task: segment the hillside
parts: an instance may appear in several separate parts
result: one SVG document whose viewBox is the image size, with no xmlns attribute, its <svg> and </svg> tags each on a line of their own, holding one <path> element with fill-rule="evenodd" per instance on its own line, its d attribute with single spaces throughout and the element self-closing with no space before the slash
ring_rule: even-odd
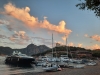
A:
<svg viewBox="0 0 100 75">
<path fill-rule="evenodd" d="M 71 47 L 59 46 L 61 47 L 54 47 L 53 50 L 53 56 L 55 56 L 59 57 L 61 55 L 66 55 L 67 53 L 67 49 L 68 51 L 68 56 L 70 57 L 74 56 L 72 57 L 76 57 L 79 53 L 80 55 L 83 54 L 87 56 L 88 55 L 92 55 L 92 51 L 88 49 L 77 47 L 73 47 L 69 46 Z M 45 55 L 52 54 L 52 49 L 49 50 L 44 52 L 40 54 L 39 52 L 37 55 L 37 56 L 40 55 Z"/>
<path fill-rule="evenodd" d="M 18 49 L 13 49 L 9 47 L 4 47 L 0 46 L 0 55 L 11 55 L 13 51 L 19 51 L 25 54 L 30 55 L 37 54 L 38 53 L 42 53 L 50 49 L 50 48 L 44 45 L 37 46 L 33 44 L 29 44 L 26 48 Z"/>
</svg>

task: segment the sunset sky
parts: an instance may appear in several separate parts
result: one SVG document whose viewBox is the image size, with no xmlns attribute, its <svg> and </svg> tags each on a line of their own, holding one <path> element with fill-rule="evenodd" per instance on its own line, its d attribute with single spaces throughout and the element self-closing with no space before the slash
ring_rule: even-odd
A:
<svg viewBox="0 0 100 75">
<path fill-rule="evenodd" d="M 100 48 L 100 18 L 96 17 L 93 11 L 87 10 L 79 10 L 75 5 L 81 2 L 78 0 L 0 0 L 0 46 L 15 48 L 24 48 L 31 43 L 33 43 L 37 45 L 46 45 L 49 47 L 53 46 L 52 45 L 52 32 L 53 34 L 54 46 L 57 42 L 63 45 L 65 45 L 66 41 L 65 41 L 67 37 L 67 41 L 68 39 L 67 45 L 73 46 L 86 48 L 91 49 L 96 49 Z"/>
</svg>

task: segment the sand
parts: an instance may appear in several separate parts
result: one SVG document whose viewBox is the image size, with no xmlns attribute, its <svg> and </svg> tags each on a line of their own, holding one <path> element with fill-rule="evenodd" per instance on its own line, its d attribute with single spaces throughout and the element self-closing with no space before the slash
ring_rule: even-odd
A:
<svg viewBox="0 0 100 75">
<path fill-rule="evenodd" d="M 18 75 L 100 75 L 100 62 L 98 62 L 98 65 L 94 66 L 86 66 L 82 69 L 75 69 L 65 68 L 64 67 L 62 71 L 53 72 L 49 72 L 35 73 L 29 73 L 17 74 Z"/>
</svg>

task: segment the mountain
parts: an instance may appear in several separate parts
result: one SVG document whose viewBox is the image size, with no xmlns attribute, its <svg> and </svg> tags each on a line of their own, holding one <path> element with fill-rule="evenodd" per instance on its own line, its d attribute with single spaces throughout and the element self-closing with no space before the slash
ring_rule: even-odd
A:
<svg viewBox="0 0 100 75">
<path fill-rule="evenodd" d="M 14 50 L 9 47 L 4 47 L 0 46 L 0 55 L 10 55 L 13 51 Z"/>
<path fill-rule="evenodd" d="M 33 44 L 29 44 L 26 48 L 18 49 L 13 49 L 9 47 L 4 47 L 0 46 L 0 55 L 11 55 L 13 51 L 19 51 L 25 54 L 30 55 L 37 54 L 38 53 L 42 53 L 50 49 L 50 48 L 44 45 L 37 46 Z"/>
<path fill-rule="evenodd" d="M 50 48 L 44 45 L 37 46 L 33 44 L 28 45 L 26 48 L 25 48 L 21 50 L 20 51 L 25 54 L 30 55 L 41 53 L 42 53 L 50 49 Z"/>
</svg>

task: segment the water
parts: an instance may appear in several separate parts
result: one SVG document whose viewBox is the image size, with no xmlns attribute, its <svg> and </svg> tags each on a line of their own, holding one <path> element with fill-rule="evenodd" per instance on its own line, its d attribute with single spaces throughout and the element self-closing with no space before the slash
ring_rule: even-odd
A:
<svg viewBox="0 0 100 75">
<path fill-rule="evenodd" d="M 0 56 L 0 75 L 17 75 L 15 74 L 20 75 L 22 74 L 20 73 L 26 73 L 30 72 L 34 73 L 38 72 L 42 72 L 44 71 L 40 69 L 40 68 L 32 66 L 25 66 L 21 67 L 23 66 L 18 66 L 8 65 L 4 63 L 5 59 L 5 57 Z"/>
</svg>

